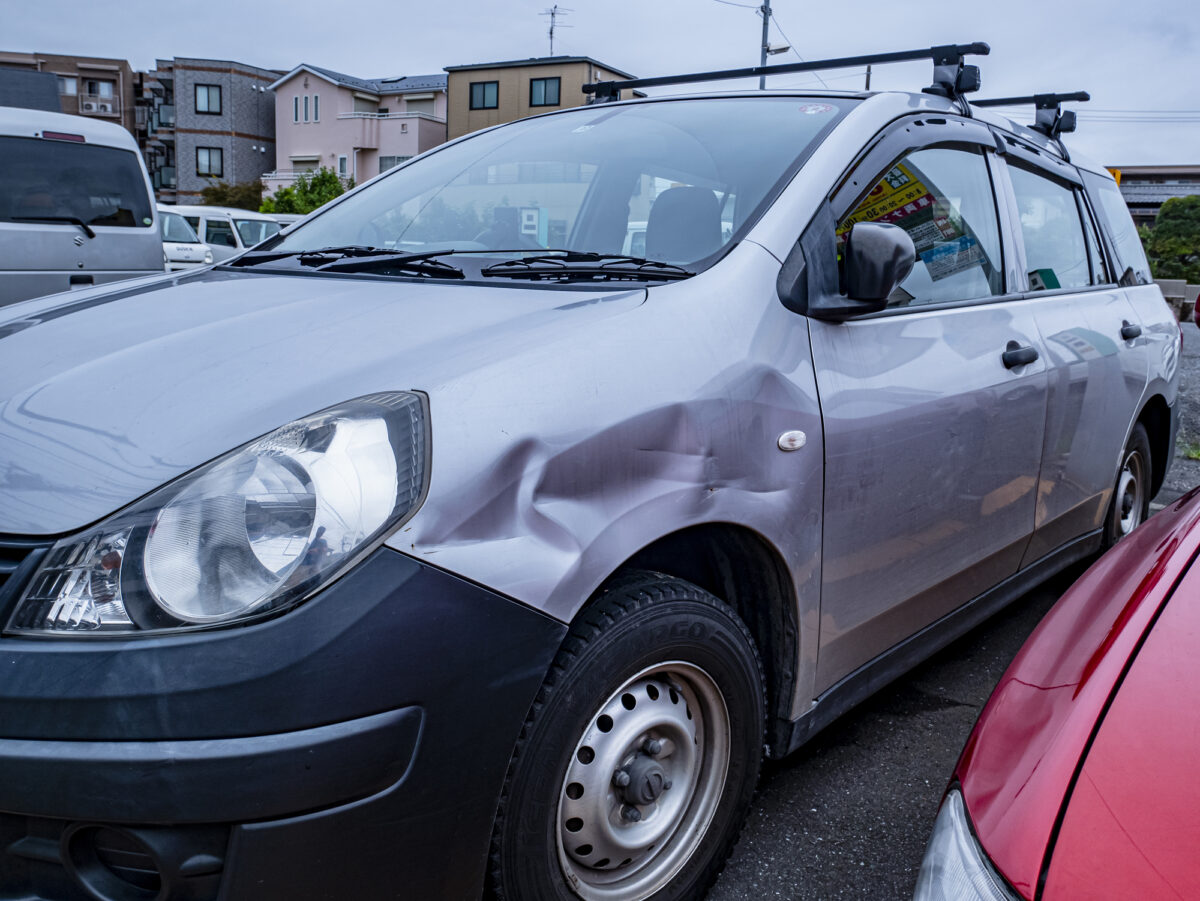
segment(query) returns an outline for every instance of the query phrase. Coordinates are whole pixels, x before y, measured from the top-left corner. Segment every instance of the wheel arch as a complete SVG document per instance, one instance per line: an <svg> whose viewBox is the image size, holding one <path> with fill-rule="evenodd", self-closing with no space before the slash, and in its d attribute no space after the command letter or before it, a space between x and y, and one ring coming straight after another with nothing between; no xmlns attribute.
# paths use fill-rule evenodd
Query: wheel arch
<svg viewBox="0 0 1200 901"><path fill-rule="evenodd" d="M784 751L776 735L781 724L790 720L792 697L797 678L799 635L796 595L788 568L780 552L760 534L746 527L729 523L713 523L690 526L659 538L627 558L604 583L631 571L651 571L683 579L718 597L733 608L748 627L759 650L767 683L768 744L771 757Z"/></svg>
<svg viewBox="0 0 1200 901"><path fill-rule="evenodd" d="M1158 493L1165 479L1167 468L1171 455L1171 410L1162 394L1155 394L1145 403L1137 419L1145 428L1150 442L1151 458L1151 487L1150 494L1152 498Z"/></svg>

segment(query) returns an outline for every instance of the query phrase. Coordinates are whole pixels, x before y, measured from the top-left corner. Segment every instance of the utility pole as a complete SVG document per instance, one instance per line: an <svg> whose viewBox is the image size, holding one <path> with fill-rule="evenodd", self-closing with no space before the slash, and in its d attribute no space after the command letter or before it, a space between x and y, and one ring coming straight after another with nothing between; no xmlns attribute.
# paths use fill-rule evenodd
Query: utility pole
<svg viewBox="0 0 1200 901"><path fill-rule="evenodd" d="M868 91L870 90L870 85L871 79L872 69L869 63L866 68L865 81L865 90Z"/></svg>
<svg viewBox="0 0 1200 901"><path fill-rule="evenodd" d="M760 66L765 66L767 60L769 41L769 25L771 13L770 0L763 0L763 4L760 8L760 13L763 19L762 30L762 42L760 60ZM765 75L760 75L759 84L759 90L765 90Z"/></svg>

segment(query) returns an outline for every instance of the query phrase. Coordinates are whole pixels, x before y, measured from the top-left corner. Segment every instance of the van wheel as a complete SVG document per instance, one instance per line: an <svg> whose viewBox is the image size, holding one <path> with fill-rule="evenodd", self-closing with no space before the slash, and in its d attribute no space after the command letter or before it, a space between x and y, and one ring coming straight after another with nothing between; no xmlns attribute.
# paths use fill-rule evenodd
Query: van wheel
<svg viewBox="0 0 1200 901"><path fill-rule="evenodd" d="M765 711L762 666L750 632L730 607L692 584L660 574L639 572L613 582L580 616L568 634L533 705L512 758L493 833L490 884L496 896L509 901L682 899L700 897L715 879L731 851L744 820L760 771Z"/></svg>
<svg viewBox="0 0 1200 901"><path fill-rule="evenodd" d="M1105 526L1104 547L1111 547L1131 532L1149 516L1151 459L1147 432L1141 423L1136 423L1123 453L1121 467L1118 473L1114 492Z"/></svg>

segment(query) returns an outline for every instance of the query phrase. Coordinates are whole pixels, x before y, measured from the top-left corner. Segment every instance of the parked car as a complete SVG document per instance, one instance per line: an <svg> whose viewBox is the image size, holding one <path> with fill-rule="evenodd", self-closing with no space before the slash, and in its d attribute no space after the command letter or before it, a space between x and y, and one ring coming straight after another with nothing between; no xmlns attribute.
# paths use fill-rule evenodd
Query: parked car
<svg viewBox="0 0 1200 901"><path fill-rule="evenodd" d="M217 261L228 259L270 237L279 233L281 226L274 218L265 214L231 207L196 205L178 205L173 209L180 214L208 246Z"/></svg>
<svg viewBox="0 0 1200 901"><path fill-rule="evenodd" d="M167 271L177 271L193 268L213 263L213 252L201 241L189 223L180 215L168 207L159 206L158 211L162 236L164 259Z"/></svg>
<svg viewBox="0 0 1200 901"><path fill-rule="evenodd" d="M1200 867L1193 849L1200 830L1200 780L1194 762L1200 712L1200 569L1194 562L1200 546L1200 492L1199 488L1154 517L1094 565L1060 600L1024 645L998 685L971 734L938 817L921 870L916 899L1071 899L1195 897L1200 895Z"/></svg>
<svg viewBox="0 0 1200 901"><path fill-rule="evenodd" d="M301 214L275 213L271 213L270 215L283 229L299 221L305 217Z"/></svg>
<svg viewBox="0 0 1200 901"><path fill-rule="evenodd" d="M853 705L1041 580L1133 531L1163 479L1173 446L1180 332L1141 256L1130 218L1106 169L1066 155L1056 139L965 104L939 47L941 97L930 93L749 92L612 102L530 117L449 142L351 192L224 266L174 276L171 286L26 304L12 329L0 320L0 460L0 552L10 574L0 600L0 894L257 898L419 898L596 899L698 898L718 872L744 820L764 756L784 757ZM632 222L645 222L644 257L621 255Z"/></svg>
<svg viewBox="0 0 1200 901"><path fill-rule="evenodd" d="M90 118L29 109L0 107L0 235L0 306L25 299L163 271L163 258L150 183L134 139L123 127Z"/></svg>

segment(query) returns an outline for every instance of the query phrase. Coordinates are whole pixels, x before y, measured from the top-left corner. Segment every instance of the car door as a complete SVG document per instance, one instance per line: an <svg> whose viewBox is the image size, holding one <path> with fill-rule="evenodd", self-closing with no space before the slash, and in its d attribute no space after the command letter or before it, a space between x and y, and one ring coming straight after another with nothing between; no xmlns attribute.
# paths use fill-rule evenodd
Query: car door
<svg viewBox="0 0 1200 901"><path fill-rule="evenodd" d="M1101 253L1097 233L1075 169L1055 157L1025 149L1012 148L998 169L998 183L1009 200L1020 277L1024 278L1047 353L1047 424L1038 492L1036 530L1022 565L1029 565L1070 542L1102 528L1127 434L1141 401L1146 382L1147 360L1136 313L1122 289L1117 286Z"/></svg>
<svg viewBox="0 0 1200 901"><path fill-rule="evenodd" d="M883 312L838 323L810 318L810 337L824 426L825 470L821 621L817 683L820 690L1016 572L1032 531L1045 417L1045 368L1037 326L1028 302L1009 292L1013 277L989 173L996 144L979 123L941 119L901 125L862 160L832 200L840 239L858 221L884 221L903 227L915 244L919 259Z"/></svg>

